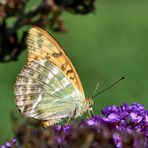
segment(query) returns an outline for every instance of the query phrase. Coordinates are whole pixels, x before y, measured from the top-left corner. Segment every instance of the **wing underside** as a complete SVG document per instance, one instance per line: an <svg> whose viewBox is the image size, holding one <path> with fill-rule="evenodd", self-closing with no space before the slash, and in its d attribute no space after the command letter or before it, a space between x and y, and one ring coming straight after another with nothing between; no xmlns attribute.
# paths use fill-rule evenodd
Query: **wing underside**
<svg viewBox="0 0 148 148"><path fill-rule="evenodd" d="M65 53L63 49L55 39L49 34L45 31L38 27L33 26L29 31L28 37L27 39L28 57L28 63L30 63L35 60L46 59L53 63L55 65L60 69L62 70L64 74L68 77L71 82L72 83L77 87L84 97L84 93L82 85L78 75L74 67L69 59Z"/></svg>
<svg viewBox="0 0 148 148"><path fill-rule="evenodd" d="M77 106L81 107L82 103L85 100L80 92L62 72L59 68L47 60L41 60L37 61L32 61L29 65L25 66L18 77L17 81L16 81L14 93L16 98L16 102L17 106L24 116L39 119L44 121L45 120L49 120L55 122L53 123L58 122L63 118L70 117L74 111Z"/></svg>

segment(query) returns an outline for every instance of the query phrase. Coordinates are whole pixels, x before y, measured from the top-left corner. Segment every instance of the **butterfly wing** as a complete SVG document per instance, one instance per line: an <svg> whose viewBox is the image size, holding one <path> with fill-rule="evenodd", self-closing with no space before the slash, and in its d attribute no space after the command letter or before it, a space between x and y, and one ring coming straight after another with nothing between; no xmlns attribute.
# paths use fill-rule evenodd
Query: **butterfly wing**
<svg viewBox="0 0 148 148"><path fill-rule="evenodd" d="M69 59L65 53L63 49L55 39L49 34L45 31L38 27L34 26L29 30L28 39L27 37L28 55L28 63L30 63L36 59L36 60L43 59L47 59L55 65L60 69L62 70L62 71L77 88L79 89L83 96L84 96L84 93L82 85L78 75L74 67Z"/></svg>
<svg viewBox="0 0 148 148"><path fill-rule="evenodd" d="M15 94L16 102L17 106L23 115L27 117L30 117L38 119L42 121L50 121L49 125L59 122L62 118L71 117L77 107L80 110L84 106L83 102L85 99L82 95L78 88L74 86L71 82L64 74L59 68L49 61L47 60L35 60L37 61L32 61L31 63L24 67L24 68L19 75L15 85L14 94ZM82 114L78 111L76 116L80 116Z"/></svg>

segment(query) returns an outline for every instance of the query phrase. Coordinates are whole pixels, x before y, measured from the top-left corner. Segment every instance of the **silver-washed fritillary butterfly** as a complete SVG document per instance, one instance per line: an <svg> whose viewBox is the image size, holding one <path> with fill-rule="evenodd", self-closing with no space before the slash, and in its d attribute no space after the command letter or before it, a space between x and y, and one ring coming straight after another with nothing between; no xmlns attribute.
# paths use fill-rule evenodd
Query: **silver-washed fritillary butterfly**
<svg viewBox="0 0 148 148"><path fill-rule="evenodd" d="M68 117L69 118L76 118L80 116L88 110L92 109L92 105L93 101L88 98L86 100L84 93L82 85L77 73L74 67L69 59L66 55L63 49L59 44L50 34L38 27L34 26L29 30L27 39L28 59L27 63L19 75L15 84L14 88L14 92L16 100L16 104L23 116L28 117L35 118L41 121L43 127L49 126L59 122L63 119Z"/></svg>

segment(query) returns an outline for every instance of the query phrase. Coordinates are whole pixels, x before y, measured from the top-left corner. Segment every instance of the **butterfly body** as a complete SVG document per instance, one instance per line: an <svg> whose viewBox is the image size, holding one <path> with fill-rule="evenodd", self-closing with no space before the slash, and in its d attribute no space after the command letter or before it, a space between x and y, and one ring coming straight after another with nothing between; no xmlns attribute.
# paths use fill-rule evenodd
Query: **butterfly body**
<svg viewBox="0 0 148 148"><path fill-rule="evenodd" d="M53 37L43 30L37 27L32 27L29 32L27 41L28 51L28 62L21 72L18 77L14 88L14 92L16 100L16 104L18 108L25 117L29 117L38 119L42 122L45 127L59 122L63 119L69 117L76 118L80 116L89 109L90 105L90 100L85 99L83 88L78 76L72 64L66 55L64 51L61 46L57 43Z"/></svg>

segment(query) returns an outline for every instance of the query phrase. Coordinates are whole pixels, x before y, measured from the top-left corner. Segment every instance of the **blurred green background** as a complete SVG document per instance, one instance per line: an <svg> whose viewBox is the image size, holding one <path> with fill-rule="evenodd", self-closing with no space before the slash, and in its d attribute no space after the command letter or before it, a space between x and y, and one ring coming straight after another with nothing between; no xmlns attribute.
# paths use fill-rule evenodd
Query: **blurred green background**
<svg viewBox="0 0 148 148"><path fill-rule="evenodd" d="M130 104L133 102L138 102L144 104L146 109L148 109L148 8L148 1L144 0L140 1L136 1L128 0L124 1L114 0L106 0L102 1L97 1L96 6L96 13L84 16L72 15L65 12L62 16L68 29L68 33L55 33L49 30L49 31L60 43L68 54L78 73L84 87L86 96L91 96L92 93L98 81L100 82L99 90L101 90L122 77L126 75L126 79L114 87L103 93L94 99L95 103L94 108L96 114L107 105L119 105L126 102ZM16 108L13 93L13 86L16 80L16 78L25 64L27 59L27 52L26 51L19 57L19 61L5 64L0 64L0 120L0 144L12 137L11 128L10 112L13 111L19 112ZM30 29L25 27L20 32L24 29Z"/></svg>

